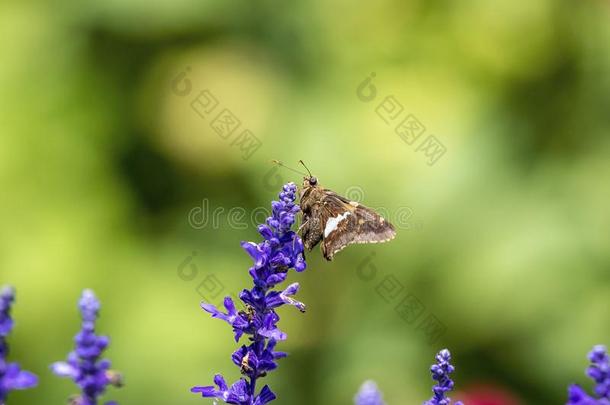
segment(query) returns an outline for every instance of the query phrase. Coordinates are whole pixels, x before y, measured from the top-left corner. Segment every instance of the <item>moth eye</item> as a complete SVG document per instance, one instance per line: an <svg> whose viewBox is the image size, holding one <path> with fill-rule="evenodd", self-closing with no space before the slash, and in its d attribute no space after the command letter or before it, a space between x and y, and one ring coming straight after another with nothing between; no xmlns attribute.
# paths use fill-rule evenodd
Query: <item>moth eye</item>
<svg viewBox="0 0 610 405"><path fill-rule="evenodd" d="M309 180L310 185L312 185L313 186L317 184L317 178L315 177L311 177Z"/></svg>

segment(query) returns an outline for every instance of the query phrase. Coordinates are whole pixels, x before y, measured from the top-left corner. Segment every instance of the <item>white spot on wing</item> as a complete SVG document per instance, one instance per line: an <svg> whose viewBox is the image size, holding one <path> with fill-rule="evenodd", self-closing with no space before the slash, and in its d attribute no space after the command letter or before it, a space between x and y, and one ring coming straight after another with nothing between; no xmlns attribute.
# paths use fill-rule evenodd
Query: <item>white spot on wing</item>
<svg viewBox="0 0 610 405"><path fill-rule="evenodd" d="M335 230L336 230L340 222L347 218L351 213L347 211L342 214L338 215L337 217L328 219L325 228L324 232L324 236L325 238L331 233Z"/></svg>

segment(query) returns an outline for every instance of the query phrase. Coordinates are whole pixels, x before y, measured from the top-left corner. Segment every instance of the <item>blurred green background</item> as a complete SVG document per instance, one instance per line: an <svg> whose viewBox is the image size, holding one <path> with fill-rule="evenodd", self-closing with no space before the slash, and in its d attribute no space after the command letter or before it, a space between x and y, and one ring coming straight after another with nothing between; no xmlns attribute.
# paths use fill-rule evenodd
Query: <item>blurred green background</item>
<svg viewBox="0 0 610 405"><path fill-rule="evenodd" d="M125 375L127 385L106 395L124 404L192 404L212 402L189 393L190 386L210 384L215 371L237 380L238 371L229 358L236 345L226 324L209 318L199 307L202 288L214 277L228 293L249 286L249 259L238 242L259 239L250 217L276 197L279 181L302 181L298 174L273 168L271 158L294 164L303 158L324 186L383 210L399 229L392 244L349 247L331 263L323 261L317 249L308 255L308 271L290 277L303 285L298 297L309 305L305 315L283 307L281 326L290 338L280 346L291 354L265 381L278 393L278 404L348 404L364 379L376 379L389 404L419 404L430 395L429 365L438 349L448 346L455 356L457 389L466 395L486 386L511 394L519 404L563 404L568 382L588 383L583 374L586 353L594 343L610 343L610 136L610 4L606 1L404 1L350 2L342 0L302 2L161 0L54 2L10 1L0 2L0 174L3 190L0 200L0 281L17 287L16 328L10 338L12 359L41 376L38 389L11 393L9 404L60 404L76 390L72 383L52 376L47 365L66 356L79 325L76 302L83 287L93 288L104 304L98 330L113 339L107 355ZM206 89L219 101L213 116L226 107L242 122L238 130L225 140L210 127L213 115L200 117L190 104ZM427 131L410 146L394 130L406 114L413 114ZM426 307L419 320L406 323L394 309L408 293ZM394 96L405 110L388 125L375 111L386 96ZM444 334L432 344L418 323L431 314L444 326ZM432 165L420 143L433 134L447 151ZM262 144L248 159L236 139L248 128ZM357 96L357 87L374 72L375 100L366 102ZM391 276L403 289L379 295ZM370 282L357 275L363 267L377 271Z"/></svg>

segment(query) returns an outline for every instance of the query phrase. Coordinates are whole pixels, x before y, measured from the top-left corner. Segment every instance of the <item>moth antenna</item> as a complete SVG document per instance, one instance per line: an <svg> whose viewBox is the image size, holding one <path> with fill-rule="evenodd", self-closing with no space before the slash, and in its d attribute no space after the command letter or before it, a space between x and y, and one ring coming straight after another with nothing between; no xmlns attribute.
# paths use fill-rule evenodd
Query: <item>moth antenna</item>
<svg viewBox="0 0 610 405"><path fill-rule="evenodd" d="M309 177L313 177L310 171L307 166L306 166L302 160L299 160L299 162L307 171L309 175Z"/></svg>
<svg viewBox="0 0 610 405"><path fill-rule="evenodd" d="M285 168L301 175L305 175L305 173L299 171L293 168L291 168L287 166L282 162L278 160L272 160L273 163L279 165L277 166L283 167Z"/></svg>

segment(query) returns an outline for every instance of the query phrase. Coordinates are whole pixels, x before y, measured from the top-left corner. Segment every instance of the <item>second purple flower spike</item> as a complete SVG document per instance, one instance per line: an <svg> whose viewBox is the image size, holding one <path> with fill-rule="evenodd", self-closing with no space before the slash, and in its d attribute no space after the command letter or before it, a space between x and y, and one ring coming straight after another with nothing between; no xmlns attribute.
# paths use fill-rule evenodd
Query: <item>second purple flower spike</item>
<svg viewBox="0 0 610 405"><path fill-rule="evenodd" d="M84 290L78 304L82 319L82 326L75 338L75 350L70 353L66 362L56 362L51 367L52 371L58 376L71 378L81 389L81 394L70 398L70 405L98 405L98 399L105 391L107 385L122 386L122 379L120 374L110 369L110 360L100 358L109 343L109 338L105 336L99 336L95 334L95 323L97 319L100 307L100 303L91 290ZM106 402L106 405L118 405L114 401Z"/></svg>
<svg viewBox="0 0 610 405"><path fill-rule="evenodd" d="M450 364L451 356L449 350L443 348L436 356L437 363L431 366L430 370L433 378L436 382L433 388L433 397L422 405L450 405L451 401L450 398L446 397L446 393L453 390L454 384L449 375L454 372L454 367ZM457 401L454 405L463 405L462 402Z"/></svg>

